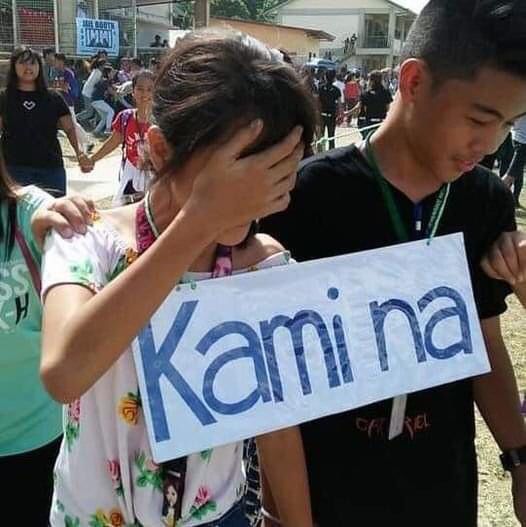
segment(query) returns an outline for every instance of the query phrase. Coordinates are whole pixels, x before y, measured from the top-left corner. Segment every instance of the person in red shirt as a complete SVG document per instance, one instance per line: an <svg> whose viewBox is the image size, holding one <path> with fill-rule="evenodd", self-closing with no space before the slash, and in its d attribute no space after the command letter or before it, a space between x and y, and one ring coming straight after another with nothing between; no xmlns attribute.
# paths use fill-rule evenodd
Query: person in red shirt
<svg viewBox="0 0 526 527"><path fill-rule="evenodd" d="M144 193L148 183L150 175L144 159L144 151L146 143L146 135L151 125L150 121L154 80L154 74L148 70L143 70L134 77L132 82L134 99L136 108L124 110L117 115L112 125L112 134L107 140L89 159L90 163L81 169L85 172L91 172L96 162L104 158L112 152L120 145L122 146L122 159L118 189L114 197L114 205L124 204L133 200L135 195Z"/></svg>
<svg viewBox="0 0 526 527"><path fill-rule="evenodd" d="M344 91L345 103L347 114L347 124L350 125L352 120L352 114L348 111L353 109L360 100L361 94L361 89L354 72L351 72L347 77Z"/></svg>

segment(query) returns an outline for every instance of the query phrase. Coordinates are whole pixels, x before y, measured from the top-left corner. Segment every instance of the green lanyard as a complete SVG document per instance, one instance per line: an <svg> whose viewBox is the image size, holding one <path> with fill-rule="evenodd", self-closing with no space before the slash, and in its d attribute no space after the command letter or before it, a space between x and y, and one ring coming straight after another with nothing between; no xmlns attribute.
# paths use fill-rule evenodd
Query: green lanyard
<svg viewBox="0 0 526 527"><path fill-rule="evenodd" d="M365 154L372 168L378 183L394 229L397 236L401 242L407 242L411 240L408 230L401 217L393 196L392 190L382 174L378 164L373 150L370 144L370 136L366 139ZM429 245L436 234L445 210L450 191L451 184L448 183L441 188L434 205L429 223L426 232L427 244Z"/></svg>

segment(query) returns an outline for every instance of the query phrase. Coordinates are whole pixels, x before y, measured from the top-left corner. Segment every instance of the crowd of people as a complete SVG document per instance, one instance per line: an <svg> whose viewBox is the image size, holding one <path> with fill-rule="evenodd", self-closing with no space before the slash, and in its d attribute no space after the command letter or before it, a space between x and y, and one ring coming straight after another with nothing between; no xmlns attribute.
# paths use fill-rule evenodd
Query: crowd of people
<svg viewBox="0 0 526 527"><path fill-rule="evenodd" d="M319 136L324 137L327 132L329 149L335 149L335 141L336 125L351 127L353 118L356 118L356 126L360 129L366 129L366 136L373 126L377 126L384 120L387 115L389 107L397 90L396 79L395 75L390 74L376 70L370 72L366 82L357 70L349 72L344 68L338 72L330 68L316 71L307 70L308 83L313 93L318 98L321 117L321 127Z"/></svg>
<svg viewBox="0 0 526 527"><path fill-rule="evenodd" d="M2 145L9 172L21 184L36 184L58 197L66 193L66 178L61 147L56 133L60 129L65 133L83 171L90 172L96 162L122 144L123 150L123 161L119 178L120 185L115 197L115 204L140 191L144 191L149 172L139 161L143 156L146 135L150 122L153 82L160 67L160 59L154 56L149 62L150 69L145 69L141 59L123 57L114 68L104 51L88 60L79 60L73 66L63 54L44 49L43 57L29 48L21 48L12 53L6 89L0 97L0 125L3 131ZM107 140L94 154L96 139ZM33 148L27 151L27 144L32 144Z"/></svg>
<svg viewBox="0 0 526 527"><path fill-rule="evenodd" d="M174 50L150 72L136 59L122 61L116 70L102 53L73 71L63 55L20 49L12 54L7 87L0 98L3 161L0 165L0 468L8 484L1 493L6 504L16 504L32 482L31 507L14 514L30 527L251 527L264 522L265 527L444 526L474 527L477 523L477 466L475 446L474 406L475 402L502 451L502 466L511 473L516 517L526 527L526 430L515 377L499 324L509 295L515 294L526 308L526 236L516 229L514 196L501 179L478 165L486 155L494 154L512 131L514 154L505 174L516 182L525 157L526 59L511 52L526 43L526 11L516 1L430 0L415 22L404 47L394 93L380 72L371 72L366 86L356 75L327 70L322 79L303 79L282 54L243 34L192 33L180 40ZM463 233L476 306L492 369L490 374L412 393L399 416L395 417L391 399L259 436L256 455L242 441L159 464L152 459L131 343L176 285L389 246L459 232ZM102 211L81 197L62 197L67 186L57 132L64 130L83 171L89 173L101 159L120 146L122 158L116 204L127 205ZM356 116L374 129L362 143L311 156L320 114L331 138L338 113ZM255 478L262 500L254 514L247 513L247 463L259 466ZM82 125L107 137L94 152L81 147ZM390 421L401 420L400 432L391 437Z"/></svg>

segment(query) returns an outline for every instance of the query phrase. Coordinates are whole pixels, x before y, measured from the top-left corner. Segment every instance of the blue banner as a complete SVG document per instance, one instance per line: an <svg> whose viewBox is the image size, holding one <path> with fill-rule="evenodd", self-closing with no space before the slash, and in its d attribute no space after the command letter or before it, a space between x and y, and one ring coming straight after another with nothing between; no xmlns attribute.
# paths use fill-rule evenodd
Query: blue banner
<svg viewBox="0 0 526 527"><path fill-rule="evenodd" d="M119 27L118 22L110 20L105 20L81 18L76 18L77 34L77 53L80 55L92 55L104 49L110 56L118 56L119 52Z"/></svg>

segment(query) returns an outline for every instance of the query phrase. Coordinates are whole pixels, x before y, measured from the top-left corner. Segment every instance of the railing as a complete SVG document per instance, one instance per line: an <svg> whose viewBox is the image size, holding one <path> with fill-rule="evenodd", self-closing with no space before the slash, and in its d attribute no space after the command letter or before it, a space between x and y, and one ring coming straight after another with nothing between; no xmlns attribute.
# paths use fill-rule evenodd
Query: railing
<svg viewBox="0 0 526 527"><path fill-rule="evenodd" d="M390 47L389 38L387 35L365 35L362 42L362 48L375 49L384 49Z"/></svg>

